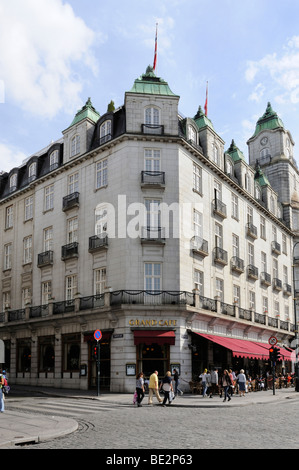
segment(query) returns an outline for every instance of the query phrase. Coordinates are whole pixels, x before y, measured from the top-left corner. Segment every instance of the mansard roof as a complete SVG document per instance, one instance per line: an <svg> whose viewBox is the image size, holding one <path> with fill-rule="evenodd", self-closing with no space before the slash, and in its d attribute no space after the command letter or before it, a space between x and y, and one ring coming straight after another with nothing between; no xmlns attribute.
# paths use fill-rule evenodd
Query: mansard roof
<svg viewBox="0 0 299 470"><path fill-rule="evenodd" d="M176 95L171 90L167 82L161 78L156 76L152 67L148 66L145 73L140 77L136 79L130 93L153 94L158 95L171 96L175 97Z"/></svg>
<svg viewBox="0 0 299 470"><path fill-rule="evenodd" d="M88 98L88 99L83 107L76 114L70 126L68 127L70 127L82 121L87 118L89 119L95 123L99 120L100 116L100 115L93 106L90 98Z"/></svg>
<svg viewBox="0 0 299 470"><path fill-rule="evenodd" d="M255 132L253 136L251 137L254 137L258 135L261 131L266 130L272 130L280 128L284 129L284 124L275 111L273 111L272 107L270 102L269 101L265 112L261 118L257 121Z"/></svg>

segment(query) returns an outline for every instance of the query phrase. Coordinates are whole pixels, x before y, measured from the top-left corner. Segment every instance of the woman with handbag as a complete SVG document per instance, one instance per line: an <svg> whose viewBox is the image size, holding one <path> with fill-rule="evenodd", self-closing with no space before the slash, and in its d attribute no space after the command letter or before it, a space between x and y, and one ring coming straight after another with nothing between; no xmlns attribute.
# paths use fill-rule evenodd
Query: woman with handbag
<svg viewBox="0 0 299 470"><path fill-rule="evenodd" d="M232 383L228 370L225 369L222 378L222 384L224 391L224 400L225 402L227 397L229 402L231 399L229 392Z"/></svg>
<svg viewBox="0 0 299 470"><path fill-rule="evenodd" d="M140 407L142 406L141 403L144 397L144 376L143 372L140 372L137 376L136 383L137 401L137 406Z"/></svg>
<svg viewBox="0 0 299 470"><path fill-rule="evenodd" d="M164 392L164 399L162 405L163 406L165 406L168 399L170 405L171 403L170 395L171 391L173 394L173 389L172 382L171 373L172 372L168 371L165 376L162 380L162 384L161 386Z"/></svg>

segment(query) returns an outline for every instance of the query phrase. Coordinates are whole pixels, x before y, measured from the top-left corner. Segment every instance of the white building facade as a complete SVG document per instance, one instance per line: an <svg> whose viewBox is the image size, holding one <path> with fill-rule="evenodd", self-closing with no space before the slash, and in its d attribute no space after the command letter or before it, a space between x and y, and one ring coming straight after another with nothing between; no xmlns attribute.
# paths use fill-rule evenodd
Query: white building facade
<svg viewBox="0 0 299 470"><path fill-rule="evenodd" d="M251 373L259 373L268 369L268 338L274 335L283 351L282 367L291 371L290 351L296 328L293 301L293 247L299 224L298 172L294 159L292 137L269 105L254 134L249 140L249 164L233 141L226 151L224 142L200 108L194 118L182 118L178 112L179 96L174 95L166 82L155 76L150 66L125 95L124 106L116 110L110 107L108 112L101 116L88 100L58 141L31 158L20 167L0 175L0 204L1 288L0 338L5 342L5 367L9 372L10 383L87 389L96 387L96 362L93 357L95 330L101 329L100 354L101 388L116 392L130 392L134 389L136 373L143 370L146 376L156 369L161 376L168 370L179 369L183 387L206 367L244 367Z"/></svg>

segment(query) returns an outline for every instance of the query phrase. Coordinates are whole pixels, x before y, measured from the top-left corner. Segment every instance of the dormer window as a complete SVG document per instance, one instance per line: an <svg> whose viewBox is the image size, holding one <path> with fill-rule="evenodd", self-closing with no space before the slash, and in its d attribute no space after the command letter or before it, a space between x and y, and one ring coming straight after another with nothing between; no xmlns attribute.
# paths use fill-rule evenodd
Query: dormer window
<svg viewBox="0 0 299 470"><path fill-rule="evenodd" d="M249 192L251 192L251 178L249 174L247 173L246 172L245 179L245 189Z"/></svg>
<svg viewBox="0 0 299 470"><path fill-rule="evenodd" d="M14 174L10 177L9 184L10 192L15 191L17 188L17 175L16 173Z"/></svg>
<svg viewBox="0 0 299 470"><path fill-rule="evenodd" d="M102 144L110 140L111 140L111 120L107 120L101 125L100 130L100 144Z"/></svg>
<svg viewBox="0 0 299 470"><path fill-rule="evenodd" d="M81 136L77 135L73 137L71 141L71 157L75 157L74 156L79 154L80 152L80 137Z"/></svg>
<svg viewBox="0 0 299 470"><path fill-rule="evenodd" d="M55 169L58 167L59 155L58 150L54 150L50 155L50 171L54 170Z"/></svg>
<svg viewBox="0 0 299 470"><path fill-rule="evenodd" d="M29 166L28 175L29 182L30 182L36 179L37 173L37 164L38 163L34 162Z"/></svg>
<svg viewBox="0 0 299 470"><path fill-rule="evenodd" d="M156 134L160 135L163 134L164 130L164 125L163 127L160 123L160 111L158 108L154 107L149 107L145 109L145 121L143 125L142 126L143 132L147 134Z"/></svg>
<svg viewBox="0 0 299 470"><path fill-rule="evenodd" d="M263 148L260 152L260 158L261 160L268 159L271 157L270 150L267 146L266 148Z"/></svg>
<svg viewBox="0 0 299 470"><path fill-rule="evenodd" d="M197 135L195 130L193 126L189 126L188 130L189 138L189 139L191 142L196 144L197 142Z"/></svg>
<svg viewBox="0 0 299 470"><path fill-rule="evenodd" d="M229 160L227 160L226 163L226 173L231 176L233 176L233 165L231 161Z"/></svg>
<svg viewBox="0 0 299 470"><path fill-rule="evenodd" d="M220 164L219 149L215 144L213 147L213 159L214 163L215 163L219 166Z"/></svg>

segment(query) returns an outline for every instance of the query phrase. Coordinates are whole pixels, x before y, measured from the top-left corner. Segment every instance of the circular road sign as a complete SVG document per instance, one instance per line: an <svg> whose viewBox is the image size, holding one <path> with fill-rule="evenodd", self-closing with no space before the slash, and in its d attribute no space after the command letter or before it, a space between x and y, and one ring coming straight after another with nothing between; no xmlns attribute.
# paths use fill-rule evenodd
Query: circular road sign
<svg viewBox="0 0 299 470"><path fill-rule="evenodd" d="M274 346L274 344L275 346L277 342L277 338L275 336L271 336L268 341L270 345Z"/></svg>
<svg viewBox="0 0 299 470"><path fill-rule="evenodd" d="M95 330L94 334L94 338L98 341L102 338L102 334L101 330Z"/></svg>

